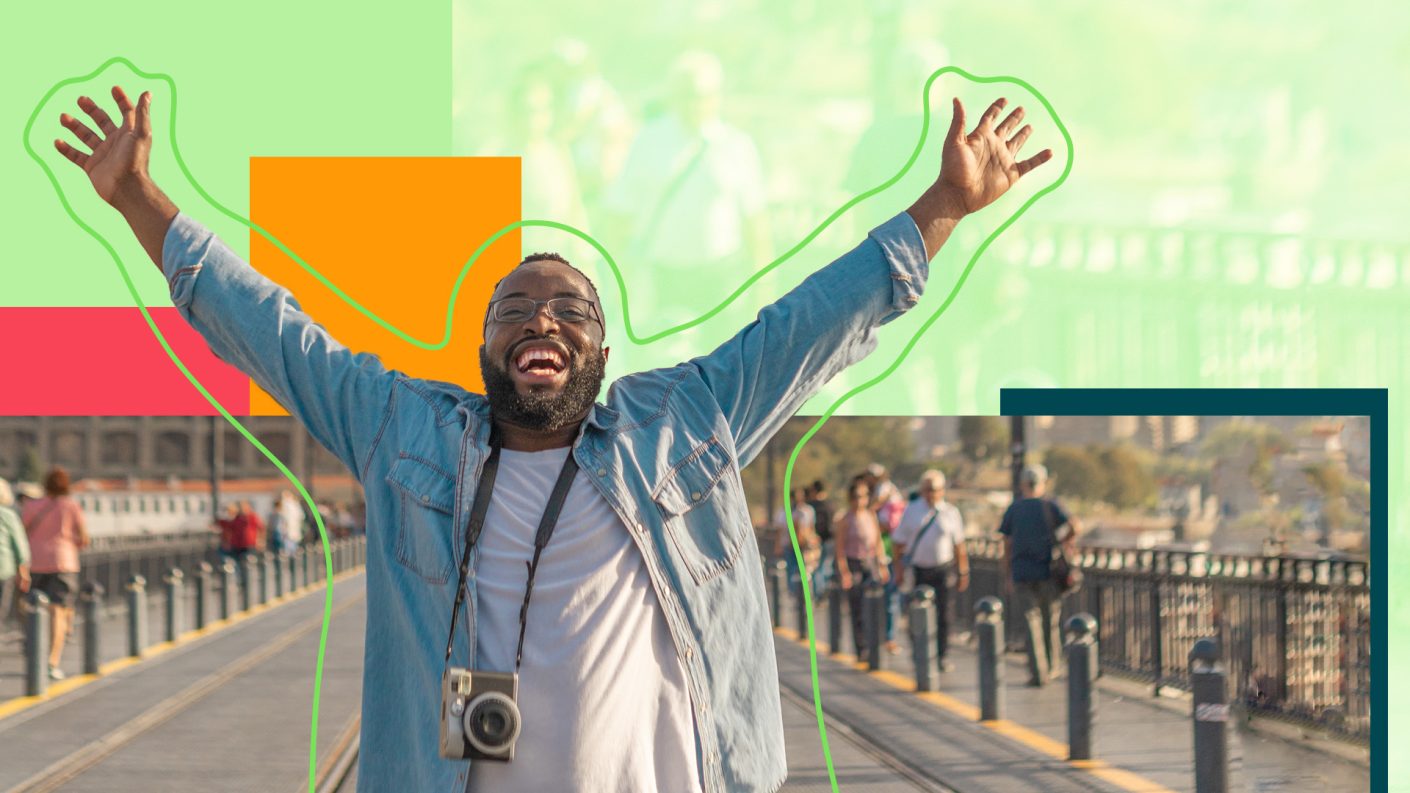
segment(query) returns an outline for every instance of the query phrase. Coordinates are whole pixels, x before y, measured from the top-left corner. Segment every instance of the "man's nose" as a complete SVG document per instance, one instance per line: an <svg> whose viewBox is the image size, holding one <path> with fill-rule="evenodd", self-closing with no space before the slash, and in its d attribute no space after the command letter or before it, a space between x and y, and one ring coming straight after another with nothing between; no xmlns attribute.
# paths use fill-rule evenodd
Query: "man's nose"
<svg viewBox="0 0 1410 793"><path fill-rule="evenodd" d="M556 333L560 327L558 321L552 314L547 304L543 304L536 307L533 315L522 324L525 331L543 335L551 331Z"/></svg>

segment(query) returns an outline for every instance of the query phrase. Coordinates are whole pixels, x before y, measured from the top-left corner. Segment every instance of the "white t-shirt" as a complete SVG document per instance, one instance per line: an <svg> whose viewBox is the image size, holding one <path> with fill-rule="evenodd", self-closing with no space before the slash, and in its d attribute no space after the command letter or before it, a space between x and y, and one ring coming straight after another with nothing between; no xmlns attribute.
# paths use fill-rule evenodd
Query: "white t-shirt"
<svg viewBox="0 0 1410 793"><path fill-rule="evenodd" d="M948 502L942 501L939 506L935 524L927 530L916 547L909 548L930 519L932 512L937 509L923 499L915 499L908 504L893 535L893 542L907 545L913 566L930 567L948 564L955 559L955 546L964 542L964 527L962 517L958 509Z"/></svg>
<svg viewBox="0 0 1410 793"><path fill-rule="evenodd" d="M581 473L571 487L555 531L540 558L529 608L518 694L523 725L513 762L473 761L466 790L474 793L655 790L699 791L694 722L685 675L641 555L618 516ZM521 606L538 526L569 448L537 452L503 451L477 559L477 669L513 672Z"/></svg>

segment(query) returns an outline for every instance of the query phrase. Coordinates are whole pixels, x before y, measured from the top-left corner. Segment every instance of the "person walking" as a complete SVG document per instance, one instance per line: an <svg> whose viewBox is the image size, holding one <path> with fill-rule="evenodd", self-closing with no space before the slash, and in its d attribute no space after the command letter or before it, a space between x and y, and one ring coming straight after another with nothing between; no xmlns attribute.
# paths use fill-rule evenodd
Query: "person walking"
<svg viewBox="0 0 1410 793"><path fill-rule="evenodd" d="M788 507L780 509L775 517L776 526L774 556L783 559L787 566L790 591L796 596L802 596L802 576L811 576L817 565L820 554L820 544L815 531L816 520L814 510L804 499L801 489L793 489ZM803 557L805 567L801 572L792 546L785 509L791 511L799 548ZM811 578L809 582L810 589L813 584ZM816 598L816 589L812 594Z"/></svg>
<svg viewBox="0 0 1410 793"><path fill-rule="evenodd" d="M884 583L889 580L886 557L881 539L881 531L875 513L871 508L871 488L863 478L857 477L851 484L848 495L848 506L835 525L839 583L848 594L854 643L858 660L863 658L868 648L862 622L863 598L867 584L874 580Z"/></svg>
<svg viewBox="0 0 1410 793"><path fill-rule="evenodd" d="M946 659L948 644L949 580L955 575L957 591L962 592L968 588L969 562L965 549L963 519L958 509L945 500L946 478L943 472L932 469L924 472L920 478L919 497L908 504L893 535L896 551L906 565L913 570L915 587L928 586L935 591L937 668L942 672L951 671L954 665Z"/></svg>
<svg viewBox="0 0 1410 793"><path fill-rule="evenodd" d="M60 667L62 653L69 629L79 588L78 579L80 568L79 551L90 544L82 510L70 494L71 483L69 473L63 467L54 466L44 479L44 497L27 501L21 515L31 549L32 588L45 593L50 600L51 622L51 639L48 663L50 680L61 680L66 676Z"/></svg>
<svg viewBox="0 0 1410 793"><path fill-rule="evenodd" d="M20 516L14 508L14 494L8 481L0 477L0 628L11 619L15 603L21 595L27 592L30 586L30 549Z"/></svg>
<svg viewBox="0 0 1410 793"><path fill-rule="evenodd" d="M1004 539L1002 565L1004 578L1016 592L1027 626L1028 686L1039 687L1062 675L1062 644L1060 630L1062 594L1052 576L1050 569L1055 546L1061 543L1070 553L1075 547L1075 540L1080 530L1079 522L1067 513L1056 500L1045 497L1047 468L1036 464L1025 467L1020 475L1020 499L1011 504L1003 516L999 530ZM1060 538L1057 531L1065 526L1069 530Z"/></svg>

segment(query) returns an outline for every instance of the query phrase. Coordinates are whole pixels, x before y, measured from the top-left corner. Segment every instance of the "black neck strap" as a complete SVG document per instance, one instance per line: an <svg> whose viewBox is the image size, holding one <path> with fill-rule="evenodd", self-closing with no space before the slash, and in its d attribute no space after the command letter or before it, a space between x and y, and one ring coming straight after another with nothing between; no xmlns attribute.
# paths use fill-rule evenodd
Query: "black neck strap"
<svg viewBox="0 0 1410 793"><path fill-rule="evenodd" d="M497 474L502 444L498 427L491 430L489 457L484 464L466 528L465 550L462 556L444 663L448 668L453 649L453 640L459 612L464 600L471 552L483 529ZM520 628L515 660L515 672L520 668L527 618L527 610L531 597L536 570L543 550L551 538L578 467L570 448L547 504L535 537L535 548L532 560L526 562L528 573L524 600L521 606L519 617Z"/></svg>

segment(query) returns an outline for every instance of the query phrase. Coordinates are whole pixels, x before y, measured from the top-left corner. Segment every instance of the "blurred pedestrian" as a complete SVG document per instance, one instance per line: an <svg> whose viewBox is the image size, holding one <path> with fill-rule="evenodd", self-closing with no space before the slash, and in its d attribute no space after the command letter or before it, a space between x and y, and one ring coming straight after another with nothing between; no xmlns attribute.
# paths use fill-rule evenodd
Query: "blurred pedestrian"
<svg viewBox="0 0 1410 793"><path fill-rule="evenodd" d="M892 481L888 470L879 463L871 463L863 476L871 488L871 506L876 513L881 533L881 540L888 566L897 556L893 549L892 534L899 524L907 502L899 489ZM886 651L891 654L899 654L901 650L894 638L894 629L900 605L898 577L893 575L886 582L883 595L886 604L884 633Z"/></svg>
<svg viewBox="0 0 1410 793"><path fill-rule="evenodd" d="M1020 499L1011 504L1002 519L999 531L1004 536L1003 567L1004 580L1012 582L1027 624L1028 642L1029 686L1038 687L1062 674L1060 621L1062 594L1052 576L1050 568L1055 545L1062 542L1071 552L1081 528L1076 519L1069 516L1056 501L1045 497L1047 471L1042 465L1029 465L1020 474ZM1060 538L1057 530L1066 525L1069 530Z"/></svg>
<svg viewBox="0 0 1410 793"><path fill-rule="evenodd" d="M858 659L864 658L868 646L862 625L862 601L866 586L875 579L885 583L889 578L881 538L881 531L871 507L871 487L860 477L853 481L848 493L848 506L835 525L839 584L848 594L852 623L853 637Z"/></svg>
<svg viewBox="0 0 1410 793"><path fill-rule="evenodd" d="M290 555L303 543L304 527L304 511L301 502L292 492L284 490L275 505L271 521L271 534L277 534L278 540L277 551L283 555ZM277 531L273 528L277 522Z"/></svg>
<svg viewBox="0 0 1410 793"><path fill-rule="evenodd" d="M801 490L795 488L790 494L789 506L780 508L775 518L776 534L774 553L775 558L783 558L787 566L790 591L796 596L802 595L802 575L811 576L816 569L821 550L815 530L815 512L805 501ZM791 511L799 548L803 556L805 568L800 572L797 556L793 551L785 510ZM813 583L810 578L809 584L811 589Z"/></svg>
<svg viewBox="0 0 1410 793"><path fill-rule="evenodd" d="M956 590L962 592L968 588L969 564L964 543L963 517L955 506L945 501L946 479L944 473L933 469L922 473L918 498L908 504L893 537L896 551L903 561L895 577L903 577L905 565L914 571L915 586L930 586L935 592L937 655L937 665L941 672L953 670L953 664L946 660L948 637L949 581L952 576L957 577Z"/></svg>
<svg viewBox="0 0 1410 793"><path fill-rule="evenodd" d="M14 508L14 494L8 481L0 477L0 628L11 619L15 604L20 596L28 591L30 584L30 550L26 534L18 512Z"/></svg>
<svg viewBox="0 0 1410 793"><path fill-rule="evenodd" d="M814 528L820 543L820 551L818 567L814 577L814 592L822 592L831 585L836 567L833 533L834 511L828 495L825 483L821 480L815 480L805 491L805 500L814 512Z"/></svg>
<svg viewBox="0 0 1410 793"><path fill-rule="evenodd" d="M90 543L81 508L70 496L70 475L63 467L55 466L46 475L44 483L44 497L27 501L23 508L22 519L31 549L32 587L48 595L51 612L51 641L48 662L50 680L62 680L65 676L60 667L63 648L68 634L79 588L78 575L80 570L79 551Z"/></svg>

